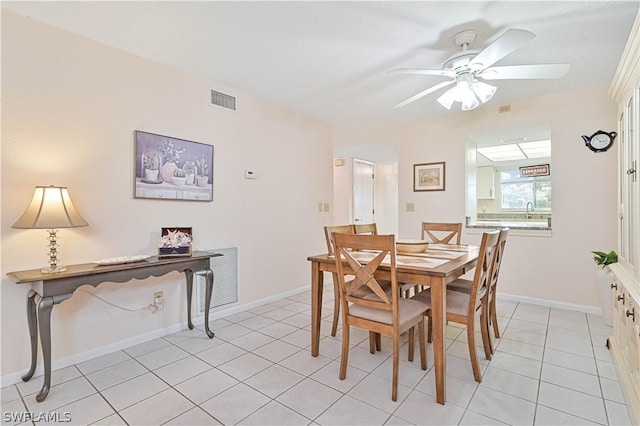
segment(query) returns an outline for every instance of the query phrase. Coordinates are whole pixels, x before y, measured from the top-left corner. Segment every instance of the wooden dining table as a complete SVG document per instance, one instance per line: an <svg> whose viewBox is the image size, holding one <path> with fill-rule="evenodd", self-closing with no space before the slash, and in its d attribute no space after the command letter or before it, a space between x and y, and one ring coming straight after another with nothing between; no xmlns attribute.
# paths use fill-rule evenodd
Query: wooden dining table
<svg viewBox="0 0 640 426"><path fill-rule="evenodd" d="M413 254L397 254L396 263L397 282L431 287L433 339L433 343L436 389L436 399L439 404L446 404L446 359L445 355L446 299L446 285L475 267L478 257L478 247L470 245L456 245L430 244L428 249L425 253ZM317 358L320 348L320 332L324 277L324 272L337 273L336 258L327 254L314 255L307 258L311 263L312 280L311 301L312 308L311 323L311 355ZM390 267L382 264L377 273L376 278L388 280L390 275ZM345 262L345 271L351 270Z"/></svg>

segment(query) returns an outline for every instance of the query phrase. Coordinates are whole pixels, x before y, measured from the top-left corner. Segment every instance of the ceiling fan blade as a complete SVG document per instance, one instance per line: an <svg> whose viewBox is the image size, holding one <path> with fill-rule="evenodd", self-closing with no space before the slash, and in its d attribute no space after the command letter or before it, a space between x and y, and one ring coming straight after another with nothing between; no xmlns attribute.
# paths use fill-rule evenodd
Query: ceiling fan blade
<svg viewBox="0 0 640 426"><path fill-rule="evenodd" d="M475 70L481 70L490 66L519 48L529 41L535 38L535 34L529 31L520 29L509 29L472 59L470 67Z"/></svg>
<svg viewBox="0 0 640 426"><path fill-rule="evenodd" d="M407 105L425 96L442 88L452 84L456 82L456 79L448 81L442 82L423 91L393 106L393 108L399 108Z"/></svg>
<svg viewBox="0 0 640 426"><path fill-rule="evenodd" d="M555 79L560 78L567 74L570 68L570 64L537 64L533 65L526 65L506 66L492 67L485 70L481 73L477 75L485 80L516 79Z"/></svg>
<svg viewBox="0 0 640 426"><path fill-rule="evenodd" d="M394 69L387 71L387 73L398 74L405 74L428 75L433 75L449 77L455 77L455 71L446 70L426 69Z"/></svg>

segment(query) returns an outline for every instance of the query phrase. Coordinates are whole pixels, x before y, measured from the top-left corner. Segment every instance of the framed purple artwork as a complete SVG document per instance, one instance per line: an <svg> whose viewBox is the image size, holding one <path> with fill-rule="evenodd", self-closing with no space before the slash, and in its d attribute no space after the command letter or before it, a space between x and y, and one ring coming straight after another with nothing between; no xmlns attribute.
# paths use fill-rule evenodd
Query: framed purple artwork
<svg viewBox="0 0 640 426"><path fill-rule="evenodd" d="M213 201L213 171L214 147L211 145L135 130L135 172L134 195L137 198L200 201Z"/></svg>

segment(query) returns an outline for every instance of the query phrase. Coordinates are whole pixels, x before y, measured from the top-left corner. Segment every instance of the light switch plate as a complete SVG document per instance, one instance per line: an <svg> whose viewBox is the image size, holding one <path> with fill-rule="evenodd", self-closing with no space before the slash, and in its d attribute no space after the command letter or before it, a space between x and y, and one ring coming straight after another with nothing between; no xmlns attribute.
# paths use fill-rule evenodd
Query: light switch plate
<svg viewBox="0 0 640 426"><path fill-rule="evenodd" d="M244 173L246 179L257 179L257 174L255 171L246 169Z"/></svg>
<svg viewBox="0 0 640 426"><path fill-rule="evenodd" d="M406 211L409 212L414 212L415 210L415 204L413 203L406 203Z"/></svg>

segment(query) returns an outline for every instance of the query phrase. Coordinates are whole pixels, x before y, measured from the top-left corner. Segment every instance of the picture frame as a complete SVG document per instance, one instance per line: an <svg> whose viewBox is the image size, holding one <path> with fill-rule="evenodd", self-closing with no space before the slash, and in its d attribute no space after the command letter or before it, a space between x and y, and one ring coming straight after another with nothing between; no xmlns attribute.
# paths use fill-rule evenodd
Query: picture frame
<svg viewBox="0 0 640 426"><path fill-rule="evenodd" d="M414 172L413 177L414 185L413 192L430 191L445 191L446 175L446 171L445 162L434 162L432 163L428 163L414 164Z"/></svg>
<svg viewBox="0 0 640 426"><path fill-rule="evenodd" d="M160 199L167 200L213 201L213 174L214 146L192 141L136 130L135 135L135 163L134 186L134 198Z"/></svg>
<svg viewBox="0 0 640 426"><path fill-rule="evenodd" d="M161 227L161 238L158 247L158 258L169 257L188 257L192 255L193 235L191 227Z"/></svg>

